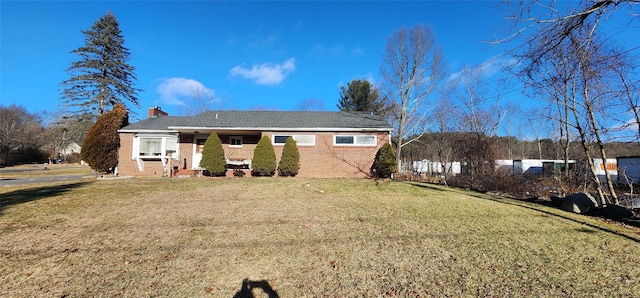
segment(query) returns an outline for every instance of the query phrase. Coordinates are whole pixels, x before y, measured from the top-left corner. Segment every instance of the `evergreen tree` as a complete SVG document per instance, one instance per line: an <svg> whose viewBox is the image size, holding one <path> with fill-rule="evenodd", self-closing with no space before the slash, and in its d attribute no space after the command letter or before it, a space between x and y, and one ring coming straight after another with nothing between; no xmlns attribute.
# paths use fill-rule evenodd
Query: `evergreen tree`
<svg viewBox="0 0 640 298"><path fill-rule="evenodd" d="M123 46L124 39L119 28L119 24L112 13L108 12L105 16L101 17L90 29L81 31L85 38L85 45L70 52L80 56L81 60L73 62L67 71L72 77L61 84L66 87L62 92L62 99L66 105L80 108L80 113L88 113L99 116L103 114L109 107L118 104L124 104L128 101L139 108L137 93L140 89L133 88L133 82L137 80L134 72L135 68L127 63L130 55L129 50Z"/></svg>
<svg viewBox="0 0 640 298"><path fill-rule="evenodd" d="M94 124L89 129L82 144L81 155L82 159L86 162L97 172L104 173L108 173L113 171L117 165L118 153L120 142L118 131L120 129L128 124L128 114L126 108L120 104L116 104L112 110L100 116Z"/></svg>
<svg viewBox="0 0 640 298"><path fill-rule="evenodd" d="M276 168L276 157L274 149L272 145L271 140L268 136L263 136L258 143L254 150L254 154L252 162L252 176L273 176L275 172Z"/></svg>
<svg viewBox="0 0 640 298"><path fill-rule="evenodd" d="M397 165L395 155L393 149L389 143L385 143L378 151L375 158L371 171L374 177L383 178L387 178L391 177L391 174L397 172Z"/></svg>
<svg viewBox="0 0 640 298"><path fill-rule="evenodd" d="M372 112L384 116L386 113L386 106L380 96L377 88L374 88L370 82L366 80L354 80L346 84L348 86L342 86L341 89L339 102L337 106L341 111L361 111Z"/></svg>
<svg viewBox="0 0 640 298"><path fill-rule="evenodd" d="M199 165L200 167L205 169L213 176L224 176L226 171L226 160L224 155L224 151L221 141L216 132L212 132L206 141L202 153L202 158Z"/></svg>
<svg viewBox="0 0 640 298"><path fill-rule="evenodd" d="M296 142L293 137L289 136L286 141L283 149L281 158L279 163L278 172L279 176L293 176L297 175L300 167L299 161L300 157Z"/></svg>

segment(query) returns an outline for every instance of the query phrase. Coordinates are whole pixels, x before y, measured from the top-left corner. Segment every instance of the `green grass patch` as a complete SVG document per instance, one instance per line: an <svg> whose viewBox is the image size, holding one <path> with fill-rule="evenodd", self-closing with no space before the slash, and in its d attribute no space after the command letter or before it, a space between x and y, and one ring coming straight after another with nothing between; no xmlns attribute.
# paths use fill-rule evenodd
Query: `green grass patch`
<svg viewBox="0 0 640 298"><path fill-rule="evenodd" d="M1 202L13 202L1 208L0 220L0 296L13 297L48 296L97 296L232 297L240 291L244 280L258 287L270 286L282 297L426 296L526 296L553 297L557 296L632 297L640 293L640 232L625 227L566 213L552 208L504 198L432 186L386 181L335 179L269 178L215 179L155 179L93 181L69 185L64 183L0 189Z"/></svg>

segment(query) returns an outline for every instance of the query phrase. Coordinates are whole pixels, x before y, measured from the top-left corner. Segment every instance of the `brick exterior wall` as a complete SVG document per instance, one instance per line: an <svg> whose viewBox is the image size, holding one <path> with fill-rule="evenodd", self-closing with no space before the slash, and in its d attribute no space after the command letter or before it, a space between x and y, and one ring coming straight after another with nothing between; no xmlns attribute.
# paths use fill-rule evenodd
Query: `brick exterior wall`
<svg viewBox="0 0 640 298"><path fill-rule="evenodd" d="M379 148L389 141L389 132L346 133L319 132L315 134L315 146L298 146L300 157L300 170L297 177L308 178L364 178L369 177L372 163ZM130 133L120 133L121 145L119 151L119 174L123 176L162 176L193 175L198 172L191 169L198 166L193 164L193 154L195 146L195 139L207 138L205 136L183 135L179 136L179 143L180 161L170 167L170 173L164 173L161 161L151 160L142 161L144 170L140 171L136 160L132 158L132 153L134 134ZM258 140L263 134L272 138L274 132L262 132L261 135L254 134L248 135L243 135L243 145L239 147L229 145L229 135L219 134L227 159L237 160L251 159ZM377 146L333 146L334 135L346 135L377 135ZM280 145L273 145L278 163L284 146ZM310 134L298 132L277 132L276 135ZM229 170L226 174L229 178L233 176L233 171ZM245 170L246 176L250 176L250 170ZM174 171L172 166L177 166L178 170Z"/></svg>

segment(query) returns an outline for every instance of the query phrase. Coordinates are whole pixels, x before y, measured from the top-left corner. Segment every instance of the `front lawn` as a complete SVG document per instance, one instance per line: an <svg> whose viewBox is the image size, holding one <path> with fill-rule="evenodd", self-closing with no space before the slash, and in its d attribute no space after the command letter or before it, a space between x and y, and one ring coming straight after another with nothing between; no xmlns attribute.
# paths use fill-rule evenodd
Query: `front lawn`
<svg viewBox="0 0 640 298"><path fill-rule="evenodd" d="M635 230L533 204L434 186L385 181L336 179L261 178L211 179L207 178L169 179L156 178L75 182L0 188L0 297L233 297L245 287L256 287L255 294L272 289L281 297L352 297L357 296L468 297L487 296L576 297L595 296L636 297L640 291L640 234Z"/></svg>

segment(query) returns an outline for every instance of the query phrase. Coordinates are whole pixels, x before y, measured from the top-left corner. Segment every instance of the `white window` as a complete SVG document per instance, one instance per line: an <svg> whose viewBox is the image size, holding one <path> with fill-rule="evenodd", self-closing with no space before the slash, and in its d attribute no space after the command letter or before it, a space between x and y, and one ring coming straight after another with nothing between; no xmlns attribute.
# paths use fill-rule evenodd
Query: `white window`
<svg viewBox="0 0 640 298"><path fill-rule="evenodd" d="M173 155L177 152L178 146L178 141L177 137L173 136L137 136L134 140L133 152L132 157L141 157L145 158L154 157L154 158L169 157Z"/></svg>
<svg viewBox="0 0 640 298"><path fill-rule="evenodd" d="M314 146L315 144L315 135L274 135L273 138L273 144L276 145L283 145L285 144L288 137L292 136L293 138L296 142L297 146Z"/></svg>
<svg viewBox="0 0 640 298"><path fill-rule="evenodd" d="M334 146L373 146L377 145L377 139L376 135L334 135Z"/></svg>
<svg viewBox="0 0 640 298"><path fill-rule="evenodd" d="M230 136L229 139L229 143L230 147L242 147L242 144L243 140L242 136Z"/></svg>
<svg viewBox="0 0 640 298"><path fill-rule="evenodd" d="M162 153L162 138L140 138L140 146L139 155L142 156L160 156Z"/></svg>

